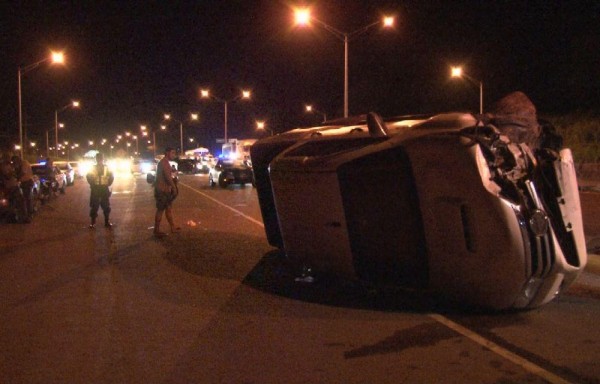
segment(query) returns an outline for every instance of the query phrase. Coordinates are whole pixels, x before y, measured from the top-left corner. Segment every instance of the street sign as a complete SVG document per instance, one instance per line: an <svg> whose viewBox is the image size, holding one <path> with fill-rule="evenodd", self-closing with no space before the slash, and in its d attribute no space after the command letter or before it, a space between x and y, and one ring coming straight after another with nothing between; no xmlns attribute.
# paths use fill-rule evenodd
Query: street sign
<svg viewBox="0 0 600 384"><path fill-rule="evenodd" d="M216 143L225 143L225 139L223 138L217 138L216 141Z"/></svg>

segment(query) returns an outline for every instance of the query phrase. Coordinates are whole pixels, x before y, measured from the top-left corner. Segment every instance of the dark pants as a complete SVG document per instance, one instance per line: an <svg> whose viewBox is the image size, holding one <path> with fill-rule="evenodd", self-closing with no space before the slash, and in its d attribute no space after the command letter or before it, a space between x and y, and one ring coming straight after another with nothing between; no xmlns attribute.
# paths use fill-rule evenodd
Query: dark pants
<svg viewBox="0 0 600 384"><path fill-rule="evenodd" d="M108 219L111 209L109 200L111 193L107 186L94 186L91 188L90 201L90 217L94 220L97 216L98 208L101 207L102 208L105 219Z"/></svg>

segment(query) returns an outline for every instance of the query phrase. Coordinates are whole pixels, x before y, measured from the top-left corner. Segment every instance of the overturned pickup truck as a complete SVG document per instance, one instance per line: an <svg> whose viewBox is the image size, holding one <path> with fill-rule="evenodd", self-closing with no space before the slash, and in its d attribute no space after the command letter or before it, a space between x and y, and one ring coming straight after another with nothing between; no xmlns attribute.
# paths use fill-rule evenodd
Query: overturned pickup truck
<svg viewBox="0 0 600 384"><path fill-rule="evenodd" d="M393 285L412 290L427 292L460 304L497 310L536 307L548 302L572 283L583 269L587 260L577 183L571 153L548 125L525 113L499 110L496 114L477 115L456 113L383 119L373 113L360 117L334 121L321 126L294 130L258 141L251 149L256 185L267 237L270 244L283 250L288 257L318 272L331 273L376 284Z"/></svg>

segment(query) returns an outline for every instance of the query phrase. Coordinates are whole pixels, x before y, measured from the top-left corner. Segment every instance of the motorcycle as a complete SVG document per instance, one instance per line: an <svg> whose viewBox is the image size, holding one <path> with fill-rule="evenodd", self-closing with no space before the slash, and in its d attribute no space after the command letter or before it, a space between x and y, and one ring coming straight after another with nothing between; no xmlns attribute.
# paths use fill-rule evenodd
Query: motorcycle
<svg viewBox="0 0 600 384"><path fill-rule="evenodd" d="M42 202L42 204L49 202L52 198L56 196L59 191L59 187L58 183L55 178L44 177L40 177L40 199Z"/></svg>
<svg viewBox="0 0 600 384"><path fill-rule="evenodd" d="M5 185L4 181L0 181L0 216L6 217L10 222L21 223L27 222L29 218L26 211L25 203L22 191L19 187L12 187L10 188Z"/></svg>

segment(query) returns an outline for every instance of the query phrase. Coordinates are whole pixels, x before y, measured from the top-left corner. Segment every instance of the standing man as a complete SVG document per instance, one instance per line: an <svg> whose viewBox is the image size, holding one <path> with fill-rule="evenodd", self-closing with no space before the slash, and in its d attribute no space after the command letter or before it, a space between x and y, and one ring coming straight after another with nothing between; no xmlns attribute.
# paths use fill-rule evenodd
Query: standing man
<svg viewBox="0 0 600 384"><path fill-rule="evenodd" d="M154 237L161 238L168 234L160 231L160 225L164 211L172 233L180 231L180 227L175 226L173 219L171 206L178 193L177 186L172 176L172 169L169 161L174 161L176 154L175 148L166 147L164 156L159 162L157 166L154 195L156 202L156 208L154 231Z"/></svg>
<svg viewBox="0 0 600 384"><path fill-rule="evenodd" d="M111 191L110 187L115 179L113 174L104 163L104 158L102 153L97 153L96 158L96 163L87 174L86 178L91 188L90 199L90 216L91 220L90 229L95 228L96 219L98 215L98 208L101 207L103 211L105 222L105 227L110 229L112 226L109 217L111 210L109 199L111 195Z"/></svg>
<svg viewBox="0 0 600 384"><path fill-rule="evenodd" d="M31 165L26 159L22 159L18 156L13 156L12 161L16 176L20 184L24 199L24 212L26 213L24 221L28 223L31 219L34 212L32 197L34 183Z"/></svg>

